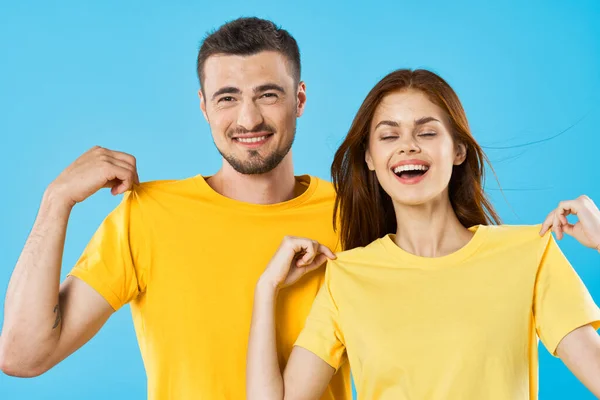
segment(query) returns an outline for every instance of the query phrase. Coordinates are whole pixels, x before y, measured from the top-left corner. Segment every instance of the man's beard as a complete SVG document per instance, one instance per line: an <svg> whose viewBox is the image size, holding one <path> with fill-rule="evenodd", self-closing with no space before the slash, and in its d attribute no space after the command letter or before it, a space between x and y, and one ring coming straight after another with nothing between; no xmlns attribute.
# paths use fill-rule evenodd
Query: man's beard
<svg viewBox="0 0 600 400"><path fill-rule="evenodd" d="M248 150L249 159L245 161L240 160L234 154L225 154L221 149L217 148L222 157L239 173L247 175L262 174L268 173L277 167L289 152L293 144L295 137L295 131L296 127L294 122L294 132L288 143L281 149L277 149L265 157L261 156L258 150ZM253 131L260 132L268 132L274 134L275 130L268 126L262 126L254 129ZM248 131L243 132L238 130L234 132L228 132L227 135L230 139L235 134L248 133Z"/></svg>

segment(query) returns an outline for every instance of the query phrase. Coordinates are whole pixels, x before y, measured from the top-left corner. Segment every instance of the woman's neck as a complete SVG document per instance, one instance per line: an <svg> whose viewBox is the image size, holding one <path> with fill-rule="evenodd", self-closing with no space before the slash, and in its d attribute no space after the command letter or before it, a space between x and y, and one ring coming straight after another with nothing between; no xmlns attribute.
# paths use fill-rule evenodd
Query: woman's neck
<svg viewBox="0 0 600 400"><path fill-rule="evenodd" d="M414 206L395 204L396 217L398 222L395 243L404 250L415 255L425 257L440 257L453 253L467 244L474 234L461 224L452 207L446 193L442 198L434 200L425 204Z"/></svg>

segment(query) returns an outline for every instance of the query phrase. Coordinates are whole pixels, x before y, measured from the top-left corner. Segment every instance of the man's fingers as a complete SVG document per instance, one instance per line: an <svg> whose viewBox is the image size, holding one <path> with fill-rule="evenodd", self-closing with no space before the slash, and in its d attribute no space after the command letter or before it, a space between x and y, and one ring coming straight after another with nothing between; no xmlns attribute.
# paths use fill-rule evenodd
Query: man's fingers
<svg viewBox="0 0 600 400"><path fill-rule="evenodd" d="M135 157L132 155L127 153L109 149L98 146L94 146L89 152L93 152L98 156L102 156L110 158L118 159L125 162L129 164L135 168L137 163Z"/></svg>
<svg viewBox="0 0 600 400"><path fill-rule="evenodd" d="M104 168L106 168L105 173L106 174L105 178L108 182L103 186L107 187L111 187L111 193L114 195L123 193L131 188L136 180L136 176L135 172L131 170L131 167L127 167L114 164L116 163L107 163L110 164Z"/></svg>
<svg viewBox="0 0 600 400"><path fill-rule="evenodd" d="M110 151L110 155L117 159L121 160L125 162L126 162L134 167L136 167L137 163L136 158L132 155L127 153L111 150Z"/></svg>
<svg viewBox="0 0 600 400"><path fill-rule="evenodd" d="M114 161L118 162L120 164L127 164L131 168L134 173L134 183L139 185L139 177L137 171L137 162L134 156L129 154L115 151L112 151L112 156Z"/></svg>
<svg viewBox="0 0 600 400"><path fill-rule="evenodd" d="M111 190L111 194L116 195L118 194L117 191L118 186L122 183L119 179L114 179L107 181L103 188L108 188Z"/></svg>
<svg viewBox="0 0 600 400"><path fill-rule="evenodd" d="M135 172L135 177L134 182L139 184L139 178L137 174L137 163L136 159L133 155L126 153L114 150L103 148L99 146L96 146L89 150L96 158L102 161L112 163L123 166L127 165L126 167L130 169Z"/></svg>
<svg viewBox="0 0 600 400"><path fill-rule="evenodd" d="M116 158L112 158L107 161L106 162L111 164L128 170L135 174L136 170L134 166L127 162L123 160Z"/></svg>
<svg viewBox="0 0 600 400"><path fill-rule="evenodd" d="M138 179L136 167L127 162L120 159L115 158L109 161L109 162L114 165L122 168L125 170L129 171L131 180L132 182L137 183L139 182L139 177Z"/></svg>
<svg viewBox="0 0 600 400"><path fill-rule="evenodd" d="M129 190L133 187L133 182L131 181L124 181L119 184L114 186L111 188L111 192L113 195L117 195L122 194Z"/></svg>

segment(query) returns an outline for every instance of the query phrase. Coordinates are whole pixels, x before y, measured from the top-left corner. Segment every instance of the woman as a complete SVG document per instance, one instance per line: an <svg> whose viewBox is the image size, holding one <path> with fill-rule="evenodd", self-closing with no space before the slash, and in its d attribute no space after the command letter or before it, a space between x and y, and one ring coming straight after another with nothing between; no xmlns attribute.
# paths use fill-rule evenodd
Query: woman
<svg viewBox="0 0 600 400"><path fill-rule="evenodd" d="M318 399L338 367L348 359L353 372L359 399L537 399L537 335L597 397L600 393L600 311L548 232L551 227L560 239L564 233L571 234L584 245L600 250L600 212L588 197L562 203L541 226L490 226L500 221L483 190L483 152L470 133L465 113L456 94L444 80L429 71L398 70L383 78L367 96L333 162L332 173L338 195L336 205L343 249L351 249L335 256L329 249L305 238L286 238L257 284L248 356L247 383L248 399ZM291 284L321 264L329 258L325 280L282 376L277 362L273 310L279 288ZM571 226L565 217L570 213L579 215L579 222Z"/></svg>

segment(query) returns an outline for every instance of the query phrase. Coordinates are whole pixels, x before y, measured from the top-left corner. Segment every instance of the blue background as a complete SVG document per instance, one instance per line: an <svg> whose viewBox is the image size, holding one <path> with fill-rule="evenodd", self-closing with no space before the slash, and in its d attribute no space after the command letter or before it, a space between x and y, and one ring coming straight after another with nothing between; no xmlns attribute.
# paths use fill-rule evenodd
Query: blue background
<svg viewBox="0 0 600 400"><path fill-rule="evenodd" d="M384 2L329 4L323 1L306 1L283 5L281 1L175 2L144 1L56 2L4 0L0 8L0 169L3 173L0 202L0 296L3 300L9 278L35 217L42 193L55 176L80 154L95 144L132 153L137 157L141 180L180 178L217 171L221 161L198 107L195 62L199 42L205 32L241 15L254 15L272 19L295 35L301 48L308 99L306 114L300 119L294 153L297 173L308 173L327 178L332 156L366 93L385 73L400 67L426 67L446 77L462 99L475 136L487 150L504 192L490 174L486 186L505 223L539 223L558 201L586 193L600 204L598 148L600 144L600 4L596 1L535 1L485 5L440 1ZM43 376L30 381L0 375L0 399L144 399L146 379L127 306L114 315L98 335L81 350ZM76 207L68 229L63 275L71 268L101 220L119 201L104 190ZM560 362L541 350L540 399L593 399ZM600 304L600 256L567 238L560 245Z"/></svg>

